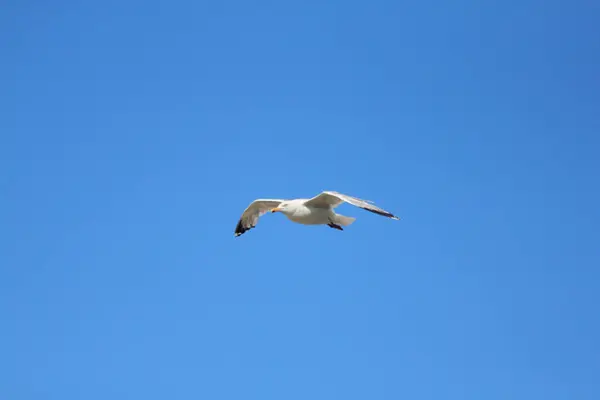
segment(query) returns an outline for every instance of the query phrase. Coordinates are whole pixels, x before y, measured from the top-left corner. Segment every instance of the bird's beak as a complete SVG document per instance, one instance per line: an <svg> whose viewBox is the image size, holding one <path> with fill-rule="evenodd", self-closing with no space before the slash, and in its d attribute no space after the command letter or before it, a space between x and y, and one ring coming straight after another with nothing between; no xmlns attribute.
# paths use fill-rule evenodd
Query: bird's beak
<svg viewBox="0 0 600 400"><path fill-rule="evenodd" d="M281 209L277 207L275 208L274 208L270 211L273 213L280 211L281 211Z"/></svg>

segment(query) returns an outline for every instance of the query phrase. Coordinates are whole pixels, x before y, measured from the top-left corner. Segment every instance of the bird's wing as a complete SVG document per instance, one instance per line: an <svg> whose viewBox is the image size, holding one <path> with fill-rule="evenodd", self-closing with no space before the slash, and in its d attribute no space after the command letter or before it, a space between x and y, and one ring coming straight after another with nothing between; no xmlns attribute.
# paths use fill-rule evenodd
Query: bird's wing
<svg viewBox="0 0 600 400"><path fill-rule="evenodd" d="M377 214L394 219L399 220L395 215L376 206L370 201L361 199L333 191L325 191L309 200L304 203L306 206L319 208L336 207L342 203L345 202L358 207Z"/></svg>
<svg viewBox="0 0 600 400"><path fill-rule="evenodd" d="M278 206L284 200L280 199L256 199L244 211L236 227L235 232L236 237L255 227L258 222L259 217L263 215L270 210Z"/></svg>

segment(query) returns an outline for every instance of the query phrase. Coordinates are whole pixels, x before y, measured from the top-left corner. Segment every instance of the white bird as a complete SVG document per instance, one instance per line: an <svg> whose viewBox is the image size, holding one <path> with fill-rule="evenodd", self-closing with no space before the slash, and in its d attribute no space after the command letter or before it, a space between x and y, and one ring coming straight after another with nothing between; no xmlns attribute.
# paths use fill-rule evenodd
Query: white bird
<svg viewBox="0 0 600 400"><path fill-rule="evenodd" d="M343 230L342 226L348 226L354 222L355 218L334 213L334 208L345 202L374 213L397 220L400 220L396 216L372 204L373 202L346 195L333 191L325 191L310 199L296 199L292 200L276 199L258 199L252 202L244 211L235 229L235 237L239 236L256 226L260 217L269 211L282 213L291 221L305 225L326 225L334 229Z"/></svg>

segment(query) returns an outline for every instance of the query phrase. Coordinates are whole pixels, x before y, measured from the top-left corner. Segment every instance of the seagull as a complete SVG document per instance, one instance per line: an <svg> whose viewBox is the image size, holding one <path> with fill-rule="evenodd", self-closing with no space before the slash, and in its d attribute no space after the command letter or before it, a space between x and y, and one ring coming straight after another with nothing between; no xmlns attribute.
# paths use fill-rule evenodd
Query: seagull
<svg viewBox="0 0 600 400"><path fill-rule="evenodd" d="M341 215L334 212L334 208L345 202L365 210L396 220L400 220L397 216L374 205L372 201L364 200L333 191L325 191L310 199L295 199L291 200L279 199L255 199L244 211L235 229L235 237L240 236L257 225L259 218L268 212L281 212L291 221L305 225L325 225L343 232L343 227L348 226L354 222L355 218Z"/></svg>

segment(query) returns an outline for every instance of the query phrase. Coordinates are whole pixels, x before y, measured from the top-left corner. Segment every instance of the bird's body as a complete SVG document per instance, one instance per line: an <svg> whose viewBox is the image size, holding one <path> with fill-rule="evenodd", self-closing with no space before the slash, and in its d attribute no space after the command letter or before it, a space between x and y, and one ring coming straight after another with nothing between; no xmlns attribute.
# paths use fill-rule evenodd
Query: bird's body
<svg viewBox="0 0 600 400"><path fill-rule="evenodd" d="M389 212L375 206L371 202L335 192L326 191L313 198L309 199L296 199L292 200L272 199L260 199L256 200L249 205L242 215L236 227L235 236L239 236L249 230L255 227L260 216L264 215L267 211L276 212L280 212L285 215L288 219L294 222L305 225L327 225L332 228L343 230L342 226L347 226L351 224L356 220L352 217L348 217L335 213L334 208L344 202L357 206L371 212L394 219L400 219Z"/></svg>
<svg viewBox="0 0 600 400"><path fill-rule="evenodd" d="M325 224L333 213L332 209L310 207L305 205L305 202L309 199L298 199L287 202L291 206L284 210L280 210L289 220L305 225L314 225Z"/></svg>

